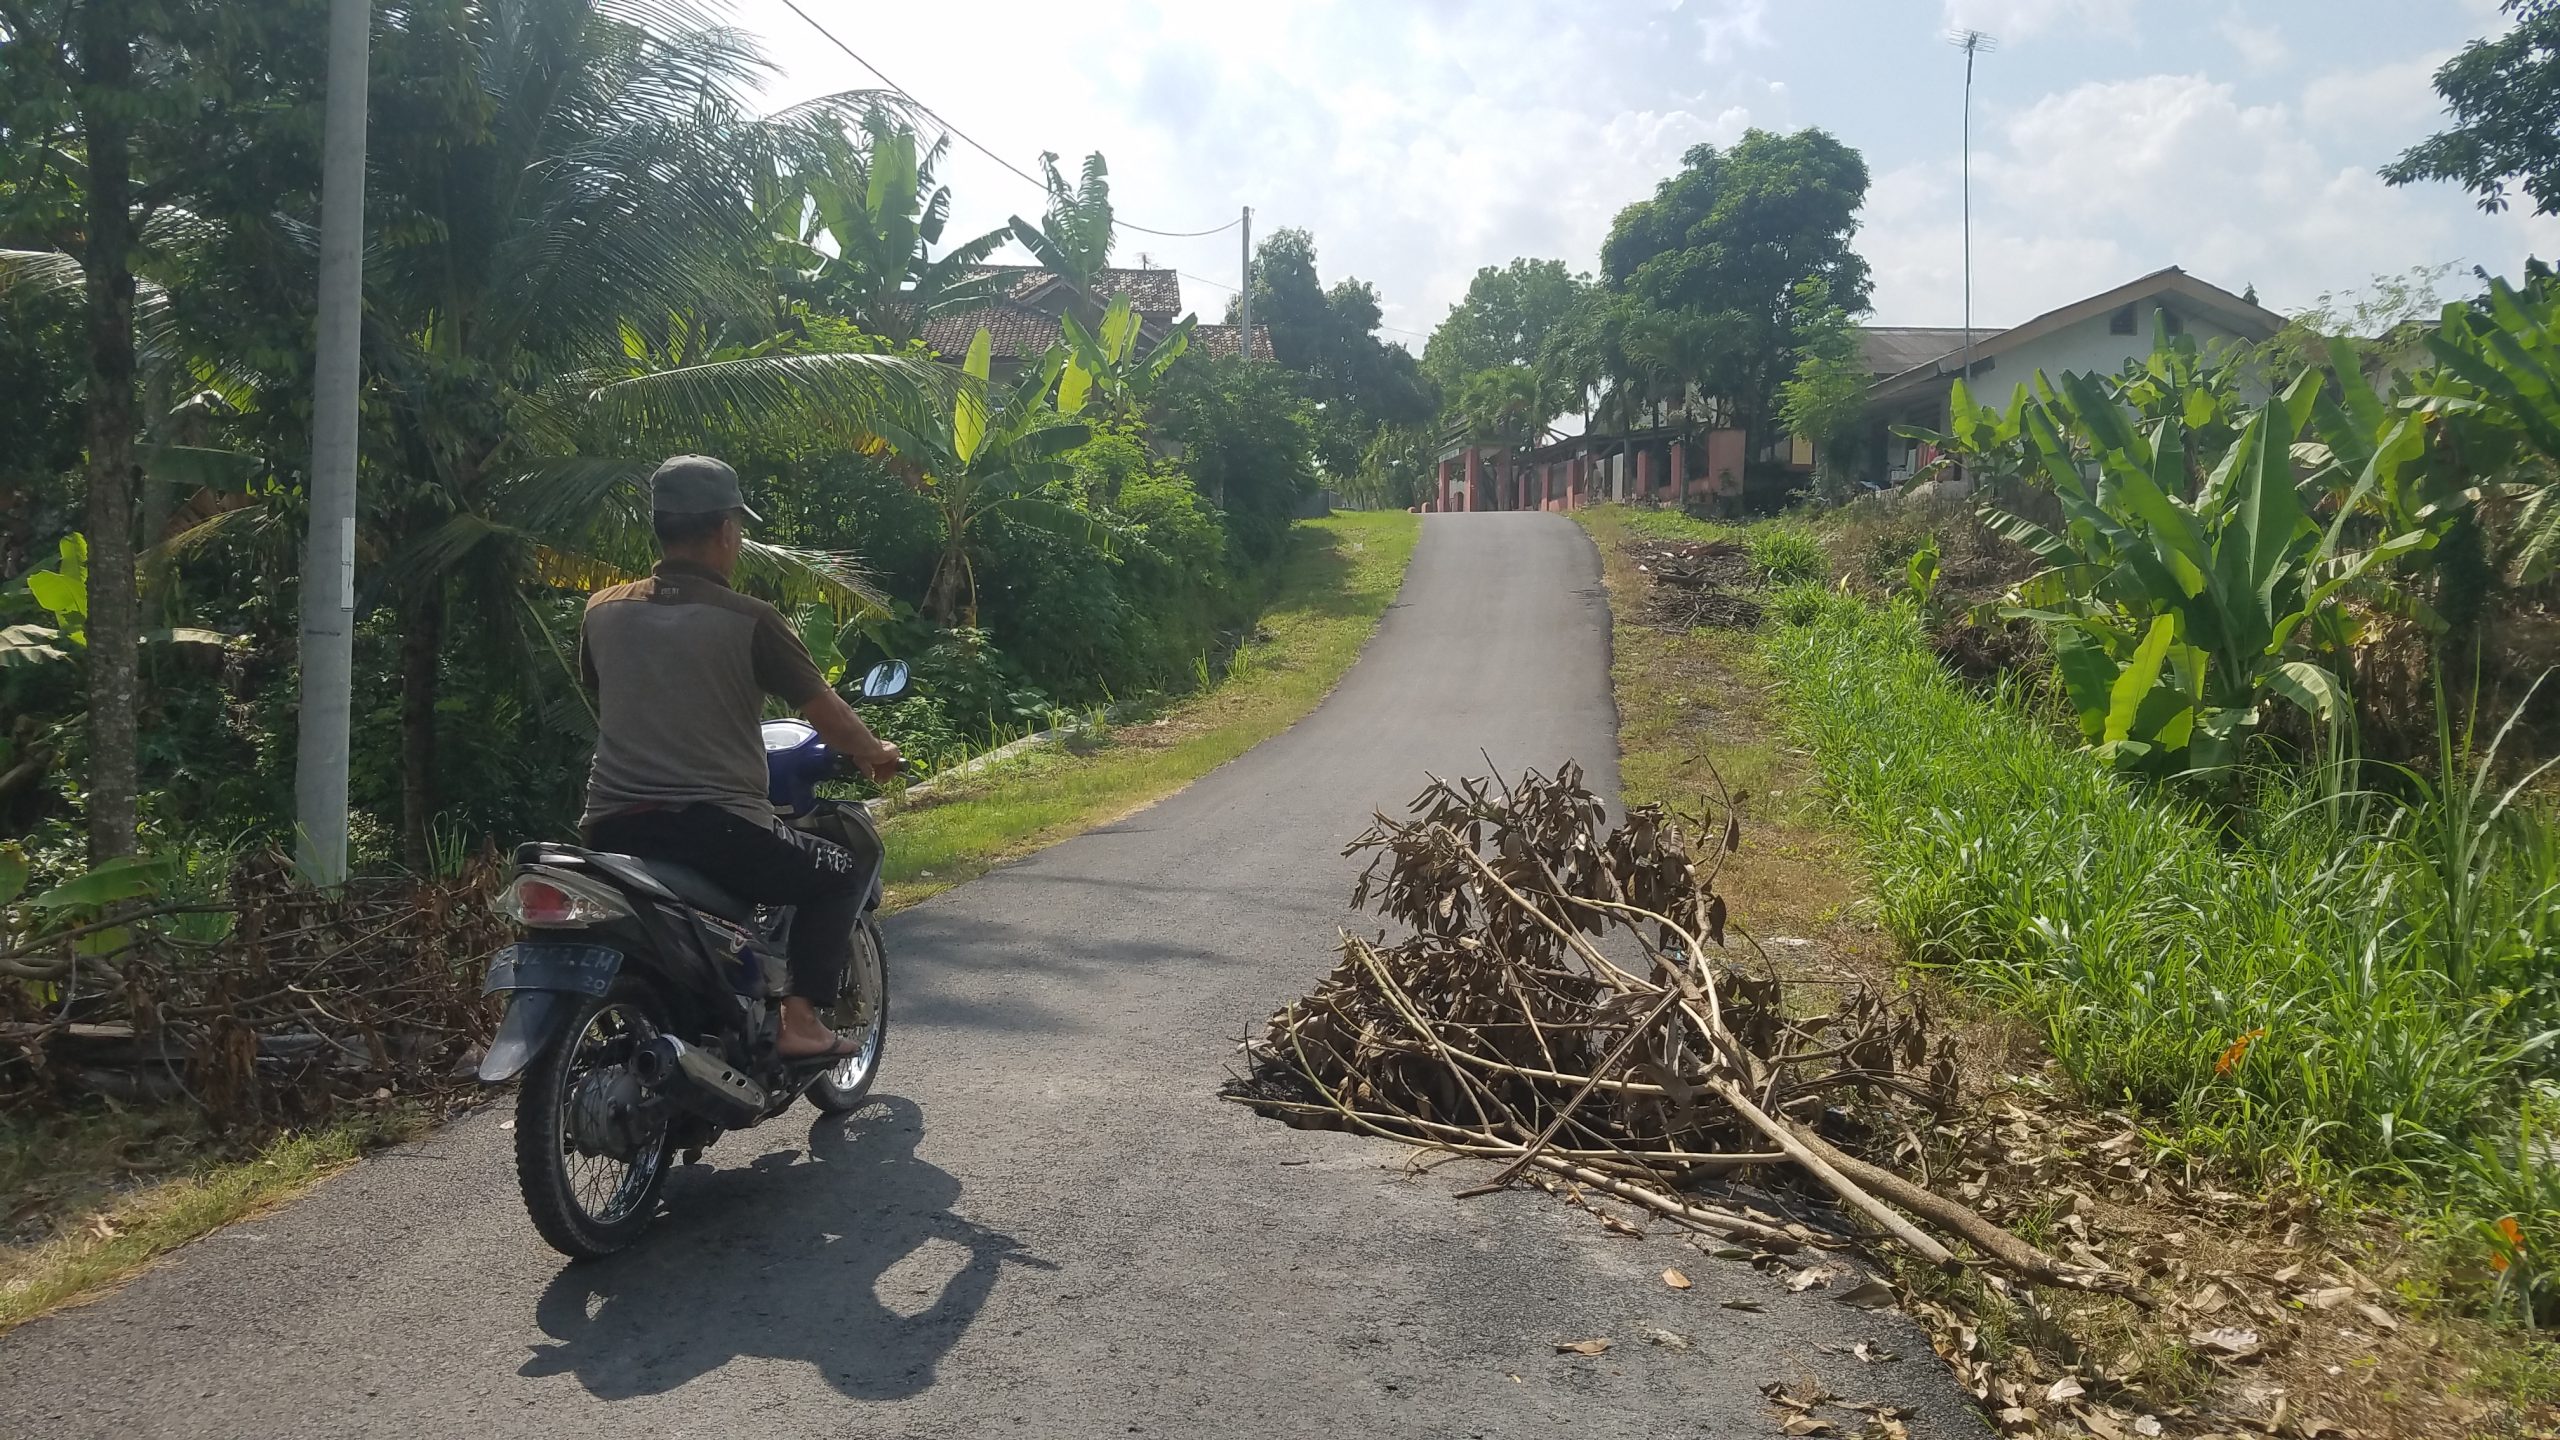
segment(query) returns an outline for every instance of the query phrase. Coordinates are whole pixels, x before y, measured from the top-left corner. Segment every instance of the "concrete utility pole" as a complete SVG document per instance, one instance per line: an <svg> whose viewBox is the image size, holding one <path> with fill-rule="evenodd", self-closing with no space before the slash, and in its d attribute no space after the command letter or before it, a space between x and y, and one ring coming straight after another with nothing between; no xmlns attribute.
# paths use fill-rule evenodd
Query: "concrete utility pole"
<svg viewBox="0 0 2560 1440"><path fill-rule="evenodd" d="M301 592L300 685L296 794L299 869L308 883L332 887L347 879L350 696L354 594L364 186L369 69L370 0L332 0L329 23L309 523Z"/></svg>
<svg viewBox="0 0 2560 1440"><path fill-rule="evenodd" d="M1247 206L1242 209L1241 232L1241 306L1239 336L1239 355L1246 360L1252 359L1252 247L1251 208Z"/></svg>

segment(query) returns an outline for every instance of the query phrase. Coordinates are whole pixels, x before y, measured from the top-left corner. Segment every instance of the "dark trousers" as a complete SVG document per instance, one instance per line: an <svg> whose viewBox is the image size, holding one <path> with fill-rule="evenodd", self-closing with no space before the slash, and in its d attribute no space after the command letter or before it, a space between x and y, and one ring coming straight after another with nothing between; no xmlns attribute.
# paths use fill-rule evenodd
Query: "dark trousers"
<svg viewBox="0 0 2560 1440"><path fill-rule="evenodd" d="M706 803L677 809L652 810L605 817L586 828L587 846L593 849L667 861L695 869L732 894L754 903L797 907L786 943L793 993L823 1007L835 1003L866 894L854 855L843 847L776 822L760 825Z"/></svg>

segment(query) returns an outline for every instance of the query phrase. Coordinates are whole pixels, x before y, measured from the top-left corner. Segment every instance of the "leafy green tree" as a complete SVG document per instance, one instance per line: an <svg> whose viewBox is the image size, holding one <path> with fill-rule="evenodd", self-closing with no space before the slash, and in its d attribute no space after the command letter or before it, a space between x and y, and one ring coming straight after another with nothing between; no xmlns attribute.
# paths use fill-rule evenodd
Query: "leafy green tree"
<svg viewBox="0 0 2560 1440"><path fill-rule="evenodd" d="M199 0L8 0L0 5L0 177L7 179L8 228L78 261L86 334L83 392L89 592L87 839L93 864L132 853L137 839L139 622L135 537L137 408L136 267L153 207L163 201L149 182L169 168L202 161L189 126L224 101L236 73L252 73L256 30L282 12L251 14Z"/></svg>
<svg viewBox="0 0 2560 1440"><path fill-rule="evenodd" d="M1378 424L1409 425L1423 423L1437 407L1435 395L1412 352L1377 337L1383 312L1373 285L1347 278L1326 289L1319 278L1315 243L1310 231L1283 227L1257 245L1253 281L1255 322L1270 331L1275 361L1303 378L1300 391L1312 405L1320 464L1333 476L1346 476L1357 470L1363 448ZM1238 323L1241 305L1231 300L1226 323Z"/></svg>
<svg viewBox="0 0 2560 1440"><path fill-rule="evenodd" d="M1278 366L1231 357L1194 356L1173 368L1150 416L1158 434L1182 448L1183 464L1199 493L1222 515L1235 555L1259 564L1275 555L1298 504L1318 486L1317 421L1294 376Z"/></svg>
<svg viewBox="0 0 2560 1440"><path fill-rule="evenodd" d="M1494 365L1469 376L1456 393L1452 406L1470 442L1506 450L1524 449L1536 445L1555 413L1553 397L1545 390L1535 372L1523 366Z"/></svg>
<svg viewBox="0 0 2560 1440"><path fill-rule="evenodd" d="M1561 260L1516 258L1504 266L1479 268L1464 296L1429 337L1423 356L1424 371L1445 391L1453 391L1475 374L1497 365L1538 366L1546 361L1551 342L1560 334L1592 285L1589 275L1573 272Z"/></svg>
<svg viewBox="0 0 2560 1440"><path fill-rule="evenodd" d="M950 190L935 182L935 171L948 149L947 137L920 152L917 134L881 109L863 117L864 145L856 146L848 135L820 134L808 163L788 178L779 196L799 222L797 241L810 273L800 292L813 303L850 319L899 346L915 339L928 319L986 302L999 280L978 270L1012 235L1009 229L990 232L934 255L949 221Z"/></svg>
<svg viewBox="0 0 2560 1440"><path fill-rule="evenodd" d="M1066 311L1089 328L1098 325L1107 302L1101 293L1114 242L1114 217L1106 163L1100 151L1087 155L1078 181L1071 186L1058 169L1056 153L1044 152L1040 158L1050 199L1037 226L1018 215L1010 218L1010 231L1046 269L1068 284L1071 294Z"/></svg>
<svg viewBox="0 0 2560 1440"><path fill-rule="evenodd" d="M2560 0L2502 0L2501 13L2514 17L2514 27L2501 37L2473 41L2437 71L2433 82L2455 124L2410 149L2380 173L2395 187L2429 180L2455 182L2477 197L2481 208L2495 213L2507 208L2510 184L2523 189L2539 215L2560 212Z"/></svg>
<svg viewBox="0 0 2560 1440"><path fill-rule="evenodd" d="M1796 369L1778 392L1780 422L1789 434L1811 440L1817 448L1820 488L1833 499L1846 496L1868 452L1865 397L1870 381L1856 332L1845 314L1835 309L1807 324Z"/></svg>
<svg viewBox="0 0 2560 1440"><path fill-rule="evenodd" d="M1345 499L1358 506L1403 508L1420 502L1434 482L1440 445L1437 426L1380 426L1365 449L1359 467L1342 487Z"/></svg>
<svg viewBox="0 0 2560 1440"><path fill-rule="evenodd" d="M1654 197L1621 210L1601 251L1604 284L1632 303L1606 321L1603 349L1654 388L1693 386L1729 407L1729 419L1750 431L1756 449L1776 428L1776 388L1795 373L1806 341L1832 313L1863 314L1869 291L1869 268L1850 246L1869 177L1859 153L1817 128L1790 134L1751 130L1728 151L1701 144L1687 152L1681 172L1659 184Z"/></svg>

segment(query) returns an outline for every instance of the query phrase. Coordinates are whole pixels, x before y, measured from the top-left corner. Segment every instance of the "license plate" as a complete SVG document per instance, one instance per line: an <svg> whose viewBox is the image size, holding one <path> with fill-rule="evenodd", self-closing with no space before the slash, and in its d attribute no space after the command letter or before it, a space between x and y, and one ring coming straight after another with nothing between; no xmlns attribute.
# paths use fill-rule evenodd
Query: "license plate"
<svg viewBox="0 0 2560 1440"><path fill-rule="evenodd" d="M517 943L493 955L483 993L518 990L538 990L601 996L608 991L624 957L619 952L607 946L548 943Z"/></svg>

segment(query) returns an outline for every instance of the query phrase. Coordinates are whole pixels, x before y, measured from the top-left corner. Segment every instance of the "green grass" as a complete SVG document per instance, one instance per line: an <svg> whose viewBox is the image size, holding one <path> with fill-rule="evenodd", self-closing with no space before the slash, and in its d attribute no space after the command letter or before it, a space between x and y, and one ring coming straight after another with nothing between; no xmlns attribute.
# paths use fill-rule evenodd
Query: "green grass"
<svg viewBox="0 0 2560 1440"><path fill-rule="evenodd" d="M1610 522L1626 533L1651 539L1686 541L1734 540L1741 532L1734 527L1690 516L1678 510L1638 508L1612 505L1575 512L1575 518L1589 525L1592 516L1608 516Z"/></svg>
<svg viewBox="0 0 2560 1440"><path fill-rule="evenodd" d="M1744 534L1744 542L1753 567L1767 584L1779 586L1808 582L1821 583L1829 579L1830 565L1828 555L1816 533L1802 524L1779 521L1752 526Z"/></svg>
<svg viewBox="0 0 2560 1440"><path fill-rule="evenodd" d="M2511 1314L2559 1310L2560 1088L2550 1079L2560 1016L2560 852L2548 826L2518 812L2498 818L2502 843L2478 849L2480 817L2423 788L2410 799L2323 806L2271 785L2236 837L2174 792L2130 781L2064 740L2015 692L1982 697L1937 664L1908 609L1879 610L1804 588L1785 598L1764 641L1833 804L1859 838L1884 922L1917 961L1942 965L2044 1028L2054 1053L2093 1097L2123 1098L2173 1120L2184 1143L2290 1172L2313 1184L2428 1211L2456 1274L2468 1271L2478 1299ZM2520 1256L2495 1239L2507 1218L2525 1238Z"/></svg>
<svg viewBox="0 0 2560 1440"><path fill-rule="evenodd" d="M1218 686L1181 704L1158 724L1105 732L1096 746L1046 749L953 786L929 806L895 814L885 821L892 905L909 904L973 877L1005 858L1028 852L1156 801L1285 729L1318 704L1351 665L1398 589L1420 529L1418 517L1401 511L1345 513L1296 526L1256 638L1238 651Z"/></svg>
<svg viewBox="0 0 2560 1440"><path fill-rule="evenodd" d="M401 1110L358 1116L318 1130L281 1137L247 1159L230 1159L202 1150L200 1129L155 1116L120 1110L82 1115L43 1126L14 1123L0 1133L0 1179L14 1211L31 1206L62 1217L52 1232L23 1247L0 1248L0 1332L118 1284L160 1256L227 1224L284 1202L354 1162L366 1150L415 1134L426 1122L414 1112ZM164 1175L174 1160L181 1173L119 1190L113 1179L129 1166Z"/></svg>

